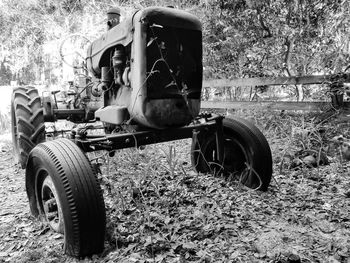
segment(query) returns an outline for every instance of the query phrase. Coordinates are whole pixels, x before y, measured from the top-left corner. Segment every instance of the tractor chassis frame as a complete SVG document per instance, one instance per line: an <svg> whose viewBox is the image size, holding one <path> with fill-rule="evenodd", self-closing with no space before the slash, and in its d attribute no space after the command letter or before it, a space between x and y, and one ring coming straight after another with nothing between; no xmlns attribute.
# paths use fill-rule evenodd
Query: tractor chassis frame
<svg viewBox="0 0 350 263"><path fill-rule="evenodd" d="M203 131L209 134L215 134L216 138L217 154L217 160L221 163L224 157L224 146L223 123L224 116L217 115L209 117L203 117L197 120L196 124L192 124L184 127L159 130L153 129L148 130L124 133L97 135L83 135L76 134L71 137L78 146L85 152L90 152L102 150L106 150L112 153L116 150L133 147L138 147L146 145L170 141L192 138L196 144L197 135Z"/></svg>

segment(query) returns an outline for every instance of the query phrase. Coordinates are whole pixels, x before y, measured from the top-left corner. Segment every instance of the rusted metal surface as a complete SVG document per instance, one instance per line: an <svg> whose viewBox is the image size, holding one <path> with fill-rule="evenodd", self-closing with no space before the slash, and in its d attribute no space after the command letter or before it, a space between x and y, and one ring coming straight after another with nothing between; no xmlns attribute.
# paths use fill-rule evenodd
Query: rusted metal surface
<svg viewBox="0 0 350 263"><path fill-rule="evenodd" d="M204 130L214 133L222 130L222 122L215 120L222 119L221 115L206 121L202 118L202 123L200 123L183 127L159 130L152 129L152 130L141 131L129 133L121 133L101 136L97 138L95 136L83 138L75 137L75 141L79 147L81 147L84 151L89 152L99 150L107 150L111 151L113 150L139 146L188 138L192 138L193 132ZM217 137L222 140L221 132ZM218 147L222 147L222 142L220 142ZM222 152L221 148L218 152Z"/></svg>

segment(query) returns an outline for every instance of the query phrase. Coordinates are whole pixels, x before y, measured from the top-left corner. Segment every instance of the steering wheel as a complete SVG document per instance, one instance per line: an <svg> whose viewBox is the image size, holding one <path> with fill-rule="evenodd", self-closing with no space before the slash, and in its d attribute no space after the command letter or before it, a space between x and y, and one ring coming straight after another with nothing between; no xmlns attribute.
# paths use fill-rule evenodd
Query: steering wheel
<svg viewBox="0 0 350 263"><path fill-rule="evenodd" d="M71 34L64 38L61 43L59 49L59 53L61 58L64 63L73 68L78 69L84 68L85 58L86 60L87 49L89 45L91 42L89 39L84 36L80 34Z"/></svg>

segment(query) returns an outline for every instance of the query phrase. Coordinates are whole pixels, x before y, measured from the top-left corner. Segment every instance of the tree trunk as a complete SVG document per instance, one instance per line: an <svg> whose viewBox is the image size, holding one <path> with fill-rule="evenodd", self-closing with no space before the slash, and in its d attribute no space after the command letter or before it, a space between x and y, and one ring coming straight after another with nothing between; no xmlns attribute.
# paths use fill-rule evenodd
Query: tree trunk
<svg viewBox="0 0 350 263"><path fill-rule="evenodd" d="M283 68L285 71L288 77L291 77L292 75L290 71L290 64L291 54L293 50L294 46L294 39L289 39L289 37L288 36L285 40L285 44L284 44L287 48L284 59L284 63ZM302 85L294 85L295 87L296 94L297 100L298 102L303 100L304 98L303 90Z"/></svg>

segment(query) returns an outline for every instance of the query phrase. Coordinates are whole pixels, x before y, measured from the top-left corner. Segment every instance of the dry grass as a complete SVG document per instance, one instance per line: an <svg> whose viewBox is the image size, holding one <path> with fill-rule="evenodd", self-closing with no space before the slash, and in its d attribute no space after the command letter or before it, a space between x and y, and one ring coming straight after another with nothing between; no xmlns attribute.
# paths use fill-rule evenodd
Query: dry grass
<svg viewBox="0 0 350 263"><path fill-rule="evenodd" d="M5 114L7 113L0 112L0 134L6 133L10 131L11 123L11 119L10 114Z"/></svg>
<svg viewBox="0 0 350 263"><path fill-rule="evenodd" d="M227 182L222 178L216 178L210 175L199 175L193 172L189 162L190 140L186 140L149 146L144 149L129 149L117 152L116 156L108 159L103 167L101 180L104 191L108 216L108 241L110 252L103 258L108 262L116 261L122 262L271 262L286 259L293 253L299 256L303 262L310 262L337 259L342 260L348 253L346 249L349 236L348 223L334 223L334 218L340 222L345 222L347 190L350 182L345 173L349 172L337 152L326 152L329 139L340 132L344 132L339 124L335 125L336 118L331 119L326 123L313 114L291 114L243 112L237 114L252 120L263 132L269 141L274 156L274 179L267 194L248 189L236 182ZM293 167L292 163L306 152L325 153L330 161L329 165L311 168L303 163ZM336 247L321 253L323 245L331 242L338 242ZM320 240L320 246L309 244L310 240Z"/></svg>
<svg viewBox="0 0 350 263"><path fill-rule="evenodd" d="M274 178L268 191L264 193L248 189L237 182L227 182L223 178L194 173L189 158L191 140L184 140L148 146L143 149L128 149L117 151L113 158L104 155L98 159L102 162L100 180L103 189L107 212L107 226L106 249L104 254L80 262L282 262L293 254L298 256L302 262L344 262L349 256L350 225L348 219L349 210L350 184L348 167L336 149L327 148L330 138L342 133L346 138L350 135L347 123L339 122L339 118L333 117L325 121L316 114L282 114L278 112L263 112L241 111L234 114L251 120L263 131L269 142L272 151L274 163ZM24 262L33 254L40 252L44 256L34 262L79 262L62 254L62 239L55 241L50 231L33 244L34 250L29 247L23 255L18 254L16 260ZM330 161L328 166L310 167L302 163L297 166L291 165L295 159L302 159L304 153L309 151L317 153L324 151ZM50 248L45 248L48 237L50 241ZM96 154L89 154L92 159L100 155Z"/></svg>

